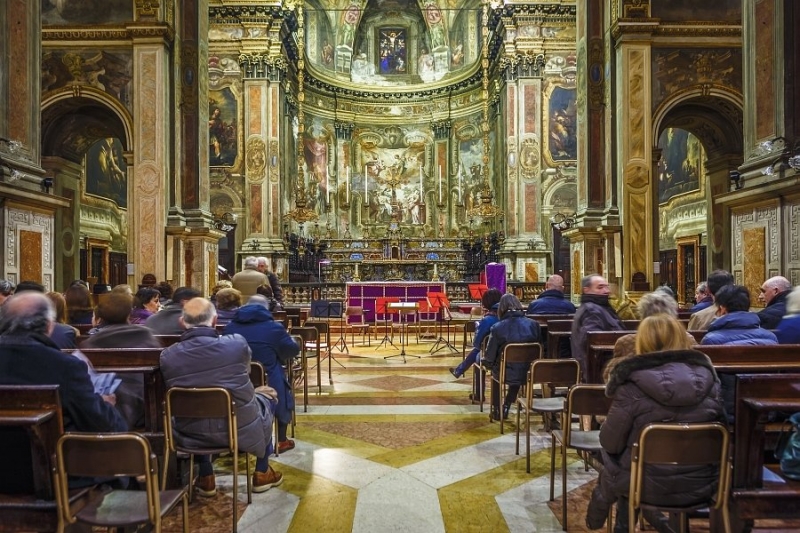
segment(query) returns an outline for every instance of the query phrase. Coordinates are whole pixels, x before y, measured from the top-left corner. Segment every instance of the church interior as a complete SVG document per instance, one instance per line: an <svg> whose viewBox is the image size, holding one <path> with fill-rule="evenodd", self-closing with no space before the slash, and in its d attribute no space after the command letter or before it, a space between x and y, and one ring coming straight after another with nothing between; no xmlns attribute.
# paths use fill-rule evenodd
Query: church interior
<svg viewBox="0 0 800 533"><path fill-rule="evenodd" d="M148 274L175 287L193 286L208 296L218 280L241 270L245 256L265 256L283 285L287 305L306 306L314 299L346 300L350 283L439 281L453 304L473 302L468 289L489 263L503 264L507 287L527 305L551 274L563 275L568 296L578 303L582 276L597 272L630 300L666 284L682 306L692 305L696 285L715 269L725 269L750 290L754 309L762 281L779 275L800 286L800 3L793 0L542 0L6 0L0 3L0 221L6 244L0 248L0 279L40 282L48 291L63 291L72 280L137 287ZM240 519L241 531L561 531L561 503L548 501L549 436L540 426L534 433L532 475L513 451L513 423L503 436L467 398L472 379L453 380L447 370L462 354L430 359L426 346L421 360L400 366L375 349L347 358L298 419L298 447L275 461L286 474L287 485L256 497ZM569 531L586 531L582 512L597 474L571 455ZM193 506L193 517L209 513Z"/></svg>

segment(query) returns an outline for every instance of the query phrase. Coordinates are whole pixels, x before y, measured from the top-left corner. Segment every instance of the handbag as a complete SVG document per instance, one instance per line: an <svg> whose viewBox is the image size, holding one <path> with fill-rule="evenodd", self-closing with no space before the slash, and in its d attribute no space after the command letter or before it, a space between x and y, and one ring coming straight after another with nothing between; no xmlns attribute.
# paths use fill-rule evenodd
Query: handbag
<svg viewBox="0 0 800 533"><path fill-rule="evenodd" d="M792 425L792 429L788 434L788 439L782 435L776 451L776 455L780 462L780 467L784 476L792 480L800 481L800 411L789 417L788 422Z"/></svg>

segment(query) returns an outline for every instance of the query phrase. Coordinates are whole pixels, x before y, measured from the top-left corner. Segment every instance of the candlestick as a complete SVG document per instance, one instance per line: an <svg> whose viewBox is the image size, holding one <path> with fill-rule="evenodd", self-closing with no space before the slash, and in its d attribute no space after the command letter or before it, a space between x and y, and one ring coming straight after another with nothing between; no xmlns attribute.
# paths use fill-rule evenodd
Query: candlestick
<svg viewBox="0 0 800 533"><path fill-rule="evenodd" d="M442 201L442 166L440 165L438 169L439 195L439 202L441 205Z"/></svg>
<svg viewBox="0 0 800 533"><path fill-rule="evenodd" d="M365 163L363 168L364 170L364 201L365 205L368 204L368 194L367 173L367 166Z"/></svg>
<svg viewBox="0 0 800 533"><path fill-rule="evenodd" d="M461 167L459 167L459 173L458 178L459 176L458 188L458 192L459 202L462 201L463 197L462 186L462 178Z"/></svg>
<svg viewBox="0 0 800 533"><path fill-rule="evenodd" d="M420 195L421 199L424 195L423 194L423 170L422 165L420 165L419 170L419 185Z"/></svg>
<svg viewBox="0 0 800 533"><path fill-rule="evenodd" d="M348 200L349 200L349 193L350 173L350 166L346 167L345 186L345 195Z"/></svg>

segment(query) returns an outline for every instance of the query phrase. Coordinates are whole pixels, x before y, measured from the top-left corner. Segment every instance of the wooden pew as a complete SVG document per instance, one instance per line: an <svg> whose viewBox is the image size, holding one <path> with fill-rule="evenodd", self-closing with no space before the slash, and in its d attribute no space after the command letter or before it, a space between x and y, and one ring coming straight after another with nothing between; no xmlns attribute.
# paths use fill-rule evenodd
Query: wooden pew
<svg viewBox="0 0 800 533"><path fill-rule="evenodd" d="M155 338L160 342L162 347L166 348L180 341L181 335L154 335Z"/></svg>
<svg viewBox="0 0 800 533"><path fill-rule="evenodd" d="M163 438L163 416L162 406L165 394L165 387L160 368L160 360L161 348L96 348L80 350L90 361L97 372L136 373L144 375L144 396L145 424L143 433L149 438L152 446L158 446L159 438ZM74 350L62 350L68 354Z"/></svg>
<svg viewBox="0 0 800 533"><path fill-rule="evenodd" d="M0 480L0 531L57 531L58 515L52 479L52 460L57 440L63 433L62 409L57 385L1 385L0 390L0 440L3 450ZM88 499L89 489L70 490L70 506L83 506Z"/></svg>
<svg viewBox="0 0 800 533"><path fill-rule="evenodd" d="M558 319L551 319L547 321L547 347L546 358L554 359L558 358L558 351L560 339L566 339L567 342L571 336L572 323L572 319L566 319L560 318Z"/></svg>
<svg viewBox="0 0 800 533"><path fill-rule="evenodd" d="M723 373L774 372L774 373L790 371L795 372L800 372L800 345L737 346L733 345L696 345L692 348L708 355L717 371Z"/></svg>
<svg viewBox="0 0 800 533"><path fill-rule="evenodd" d="M620 330L618 331L592 331L587 333L587 374L585 377L585 383L603 383L603 370L608 362L613 356L613 352L616 341L621 337L636 332L628 330ZM690 331L689 333L694 337L696 342L699 343L707 332L703 330L701 331Z"/></svg>
<svg viewBox="0 0 800 533"><path fill-rule="evenodd" d="M731 512L735 531L745 531L752 520L765 518L782 519L800 518L800 482L790 480L782 475L777 465L766 465L769 472L779 480L764 479L764 451L766 414L771 411L781 411L794 412L800 410L800 373L786 374L741 374L737 376L736 389L736 413L734 431L733 474L731 494ZM797 351L800 346L793 346Z"/></svg>
<svg viewBox="0 0 800 533"><path fill-rule="evenodd" d="M539 324L543 347L544 349L544 356L549 358L550 356L548 338L548 322L552 320L572 320L574 314L526 314L527 318L534 320ZM558 342L554 357L557 358L559 353L558 349Z"/></svg>

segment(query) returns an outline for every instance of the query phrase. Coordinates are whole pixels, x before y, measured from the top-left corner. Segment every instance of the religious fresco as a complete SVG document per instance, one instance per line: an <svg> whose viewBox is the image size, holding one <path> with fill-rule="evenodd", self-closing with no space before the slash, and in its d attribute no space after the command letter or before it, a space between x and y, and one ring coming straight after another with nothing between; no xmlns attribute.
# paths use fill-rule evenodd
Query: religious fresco
<svg viewBox="0 0 800 533"><path fill-rule="evenodd" d="M695 0L651 0L651 16L665 22L708 21L720 21L737 24L741 22L741 12L742 4L741 0L717 0L707 3L699 3Z"/></svg>
<svg viewBox="0 0 800 533"><path fill-rule="evenodd" d="M114 201L120 208L127 208L127 166L123 157L123 149L120 140L116 138L103 138L90 147L85 157L85 168L86 172L85 191L88 194L105 198Z"/></svg>
<svg viewBox="0 0 800 533"><path fill-rule="evenodd" d="M42 25L77 25L115 23L133 21L133 3L129 0L41 0L41 13Z"/></svg>
<svg viewBox="0 0 800 533"><path fill-rule="evenodd" d="M459 143L458 168L459 183L463 182L462 200L467 211L479 205L482 182L480 171L482 166L483 146L483 142L482 138L478 137L473 139L464 140Z"/></svg>
<svg viewBox="0 0 800 533"><path fill-rule="evenodd" d="M407 74L407 29L399 27L388 27L378 29L379 55L378 73L382 75L403 74Z"/></svg>
<svg viewBox="0 0 800 533"><path fill-rule="evenodd" d="M547 135L547 148L546 153L554 164L564 161L573 161L577 159L577 109L576 102L577 94L575 89L557 86L550 92L547 106L548 114L546 125L548 130Z"/></svg>
<svg viewBox="0 0 800 533"><path fill-rule="evenodd" d="M209 116L208 120L209 134L209 166L232 166L236 159L238 151L238 103L233 92L228 86L220 90L209 90L208 94L209 102Z"/></svg>
<svg viewBox="0 0 800 533"><path fill-rule="evenodd" d="M41 89L43 94L76 83L90 86L105 92L117 99L130 111L132 111L132 53L127 50L102 51L95 49L48 49L43 51L41 71Z"/></svg>
<svg viewBox="0 0 800 533"><path fill-rule="evenodd" d="M740 94L742 85L742 55L741 50L726 48L689 49L685 48L653 48L652 53L652 110L657 109L664 100L685 89L699 85L707 85L724 87Z"/></svg>
<svg viewBox="0 0 800 533"><path fill-rule="evenodd" d="M699 139L689 132L678 128L666 128L659 137L658 146L662 151L661 158L658 163L658 189L659 203L664 203L674 196L698 190L700 181L700 176L703 172L704 151Z"/></svg>

